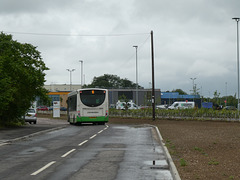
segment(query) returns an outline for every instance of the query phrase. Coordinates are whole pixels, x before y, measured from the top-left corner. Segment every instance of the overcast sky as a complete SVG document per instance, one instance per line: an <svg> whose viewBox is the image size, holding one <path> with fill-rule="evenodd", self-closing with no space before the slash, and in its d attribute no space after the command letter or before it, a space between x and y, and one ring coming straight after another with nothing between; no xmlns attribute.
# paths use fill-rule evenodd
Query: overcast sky
<svg viewBox="0 0 240 180"><path fill-rule="evenodd" d="M237 76L236 39L237 23L231 18L240 16L240 0L234 0L118 0L51 0L47 1L37 0L0 0L0 31L13 35L13 39L23 43L30 43L38 47L44 61L50 70L46 72L46 84L56 83L61 84L69 84L70 74L66 69L76 69L72 74L72 84L81 84L79 60L83 60L83 72L85 76L85 83L90 84L94 76L98 77L104 74L112 74L136 82L136 53L134 45L138 45L138 60L139 84L148 89L151 84L151 64L150 33L153 29L155 61L155 87L164 91L176 89L182 89L190 94L194 84L190 78L196 78L195 83L204 96L212 96L215 90L221 93L220 96L237 94Z"/></svg>

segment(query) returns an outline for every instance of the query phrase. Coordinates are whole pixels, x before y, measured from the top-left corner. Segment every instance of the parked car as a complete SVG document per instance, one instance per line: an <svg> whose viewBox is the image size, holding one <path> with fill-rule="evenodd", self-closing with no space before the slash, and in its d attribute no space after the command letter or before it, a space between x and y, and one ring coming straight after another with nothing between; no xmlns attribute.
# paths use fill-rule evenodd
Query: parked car
<svg viewBox="0 0 240 180"><path fill-rule="evenodd" d="M39 106L38 108L37 106L37 110L42 111L48 111L48 107L46 106Z"/></svg>
<svg viewBox="0 0 240 180"><path fill-rule="evenodd" d="M227 106L222 109L231 110L237 110L237 108L233 106Z"/></svg>
<svg viewBox="0 0 240 180"><path fill-rule="evenodd" d="M37 115L35 110L33 109L28 109L28 110L24 117L25 122L29 122L30 124L34 123L35 125L37 122Z"/></svg>
<svg viewBox="0 0 240 180"><path fill-rule="evenodd" d="M128 109L139 109L139 107L134 103L133 102L131 99L129 102L128 101L126 106L126 102L122 102L118 100L118 102L116 104L116 109L120 109L123 110L127 108Z"/></svg>
<svg viewBox="0 0 240 180"><path fill-rule="evenodd" d="M168 105L166 104L162 105L158 105L157 104L156 109L167 109L168 107Z"/></svg>
<svg viewBox="0 0 240 180"><path fill-rule="evenodd" d="M60 111L67 111L67 108L65 107L60 107Z"/></svg>
<svg viewBox="0 0 240 180"><path fill-rule="evenodd" d="M51 106L49 107L48 108L49 111L53 111L53 106Z"/></svg>

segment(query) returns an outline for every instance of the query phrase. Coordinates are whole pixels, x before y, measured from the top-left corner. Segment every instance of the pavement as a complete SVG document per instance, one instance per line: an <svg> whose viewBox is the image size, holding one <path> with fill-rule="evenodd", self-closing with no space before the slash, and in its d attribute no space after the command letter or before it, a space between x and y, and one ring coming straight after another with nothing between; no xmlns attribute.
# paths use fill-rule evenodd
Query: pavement
<svg viewBox="0 0 240 180"><path fill-rule="evenodd" d="M63 128L67 126L68 124L68 122L64 120L55 120L43 118L38 118L37 123L38 124L30 124L26 123L26 125L20 127L10 128L0 128L0 146L3 144L9 143L15 141L16 141L33 136L55 130Z"/></svg>

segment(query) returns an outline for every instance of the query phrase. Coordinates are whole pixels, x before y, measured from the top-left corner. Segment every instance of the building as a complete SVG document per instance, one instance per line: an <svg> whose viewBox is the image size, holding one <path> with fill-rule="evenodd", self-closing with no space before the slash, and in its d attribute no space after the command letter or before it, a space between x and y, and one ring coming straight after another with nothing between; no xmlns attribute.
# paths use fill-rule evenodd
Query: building
<svg viewBox="0 0 240 180"><path fill-rule="evenodd" d="M64 84L60 85L54 84L50 84L52 85L47 85L43 86L50 92L48 94L52 101L60 101L60 106L63 107L67 107L67 97L70 92L70 85ZM109 104L111 105L115 105L117 101L121 99L124 95L127 99L132 100L136 103L136 89L108 89L109 97ZM150 89L138 89L138 105L147 106L151 106L152 102L152 90ZM155 89L155 103L160 105L161 101L161 93L160 89ZM79 89L81 89L81 85L72 85L72 91Z"/></svg>
<svg viewBox="0 0 240 180"><path fill-rule="evenodd" d="M60 107L67 107L67 103L68 93L69 95L70 91L59 91L57 92L49 92L48 95L52 100L52 102L55 101L60 101Z"/></svg>
<svg viewBox="0 0 240 180"><path fill-rule="evenodd" d="M52 103L54 101L60 101L60 107L67 107L67 99L68 93L70 93L72 91L79 89L81 89L82 86L80 85L73 84L72 83L71 88L69 84L52 84L48 85L44 85L44 88L48 90L49 91L48 96L52 99Z"/></svg>
<svg viewBox="0 0 240 180"><path fill-rule="evenodd" d="M155 103L156 105L165 104L171 105L173 102L178 101L194 101L199 108L201 106L201 102L200 95L181 95L177 92L163 92L162 93L160 89L155 89ZM70 94L70 85L68 84L50 84L52 85L47 85L43 86L50 92L48 94L52 101L60 101L60 106L63 107L67 107L67 97L69 92ZM136 103L136 89L108 89L109 97L109 105L114 106L117 102L119 100L123 97L123 94L127 99L132 100ZM152 104L152 89L138 89L138 105L145 106L151 106ZM79 89L81 89L81 85L74 85L74 83L71 87L73 91Z"/></svg>
<svg viewBox="0 0 240 180"><path fill-rule="evenodd" d="M201 107L201 102L200 95L181 95L177 92L161 92L161 104L165 104L170 105L174 103L176 101L194 101L198 107Z"/></svg>
<svg viewBox="0 0 240 180"><path fill-rule="evenodd" d="M136 103L137 98L136 97L136 89L108 89L109 93L109 104L111 105L115 105L117 101L121 99L123 96L124 95L127 99L132 100ZM141 106L151 106L152 104L152 89L138 89L138 105ZM159 103L160 105L161 99L161 93L160 89L155 89L155 103Z"/></svg>
<svg viewBox="0 0 240 180"><path fill-rule="evenodd" d="M49 92L53 92L66 91L71 91L71 90L73 91L79 89L83 88L82 87L81 85L73 84L71 85L71 89L69 84L51 84L49 85L44 85L44 88L48 90Z"/></svg>

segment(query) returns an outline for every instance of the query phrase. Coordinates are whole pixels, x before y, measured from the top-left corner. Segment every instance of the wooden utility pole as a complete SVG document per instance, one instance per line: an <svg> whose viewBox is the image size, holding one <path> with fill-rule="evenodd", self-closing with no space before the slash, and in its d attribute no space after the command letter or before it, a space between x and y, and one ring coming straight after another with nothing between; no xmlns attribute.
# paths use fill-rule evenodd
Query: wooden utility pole
<svg viewBox="0 0 240 180"><path fill-rule="evenodd" d="M151 46L152 62L152 119L154 122L155 118L155 85L154 81L155 83L154 76L154 54L153 39L153 31L151 31Z"/></svg>

